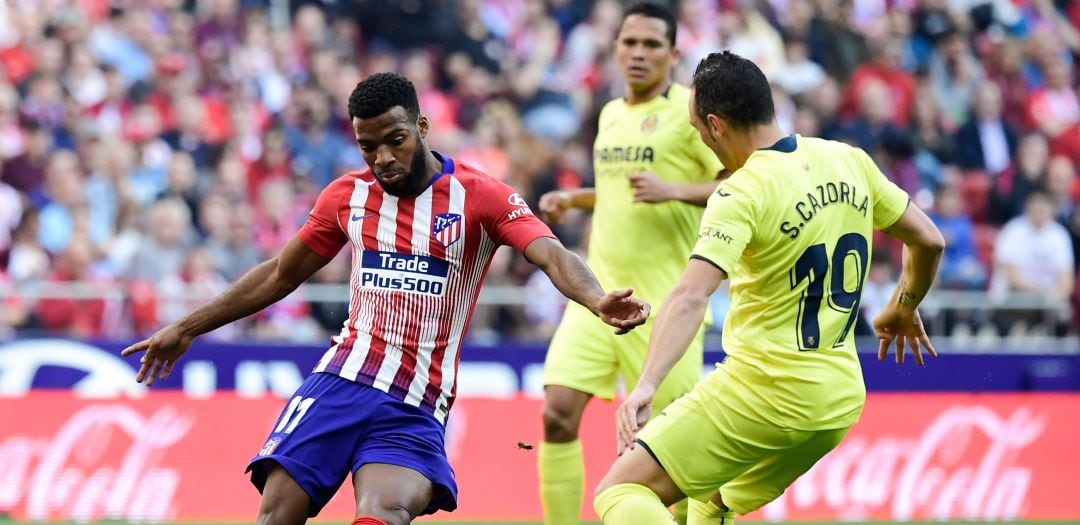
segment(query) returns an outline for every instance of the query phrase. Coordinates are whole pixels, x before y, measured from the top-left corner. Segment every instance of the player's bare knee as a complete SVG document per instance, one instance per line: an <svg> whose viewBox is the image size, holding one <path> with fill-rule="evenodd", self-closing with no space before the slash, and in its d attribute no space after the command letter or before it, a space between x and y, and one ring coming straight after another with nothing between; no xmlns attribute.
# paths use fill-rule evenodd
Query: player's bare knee
<svg viewBox="0 0 1080 525"><path fill-rule="evenodd" d="M544 436L545 441L559 443L569 442L577 439L581 416L581 413L573 408L555 402L547 401L543 410Z"/></svg>

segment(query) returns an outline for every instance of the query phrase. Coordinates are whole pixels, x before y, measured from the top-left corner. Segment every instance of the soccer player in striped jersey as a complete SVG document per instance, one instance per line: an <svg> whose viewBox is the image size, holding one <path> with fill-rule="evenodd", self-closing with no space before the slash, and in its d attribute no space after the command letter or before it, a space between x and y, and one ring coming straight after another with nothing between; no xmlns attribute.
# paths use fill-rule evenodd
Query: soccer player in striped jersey
<svg viewBox="0 0 1080 525"><path fill-rule="evenodd" d="M748 514L780 496L788 486L837 445L860 416L866 393L851 329L857 316L875 228L904 242L903 272L890 302L872 321L879 341L879 359L884 359L893 340L897 341L897 362L902 364L906 346L911 346L917 363L923 365L922 348L935 355L916 308L932 284L945 243L939 231L898 186L886 178L864 151L838 142L786 134L777 124L769 83L759 68L748 60L727 52L709 54L696 69L689 106L691 120L703 140L733 172L708 201L692 256L673 292L659 309L641 379L617 412L620 456L600 484L593 504L606 525L671 523L665 506L686 497L693 499L689 523L733 525L735 514ZM726 359L702 381L646 424L659 383L687 348L703 318L709 295L729 276L731 305L722 336Z"/></svg>
<svg viewBox="0 0 1080 525"><path fill-rule="evenodd" d="M144 351L137 380L148 385L167 376L195 337L260 310L288 295L348 245L352 253L349 318L323 357L287 405L264 445L247 467L262 497L257 524L294 524L316 515L352 472L357 506L356 525L409 523L415 516L456 508L456 485L444 448L444 425L455 396L458 354L489 263L498 245L510 245L548 274L555 287L622 333L646 321L649 306L623 290L605 294L591 272L576 255L564 248L513 189L470 166L428 149L425 140L430 124L420 113L413 83L396 74L380 73L361 81L350 96L349 107L357 142L370 169L341 176L322 191L306 223L279 255L249 271L219 297L122 352L125 356Z"/></svg>

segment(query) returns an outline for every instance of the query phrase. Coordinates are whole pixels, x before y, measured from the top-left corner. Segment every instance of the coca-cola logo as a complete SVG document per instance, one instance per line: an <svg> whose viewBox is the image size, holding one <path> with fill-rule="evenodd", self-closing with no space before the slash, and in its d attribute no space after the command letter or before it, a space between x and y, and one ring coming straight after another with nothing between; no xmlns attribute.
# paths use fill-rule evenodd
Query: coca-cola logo
<svg viewBox="0 0 1080 525"><path fill-rule="evenodd" d="M160 465L164 453L187 434L195 420L171 407L160 408L148 417L123 404L96 404L76 412L52 437L14 435L0 442L0 515L24 506L25 517L33 520L68 519L83 521L102 519L118 519L138 521L162 521L174 517L177 511L174 500L180 481L179 471Z"/></svg>
<svg viewBox="0 0 1080 525"><path fill-rule="evenodd" d="M799 509L829 509L829 514L844 520L860 520L883 513L894 519L904 521L919 518L938 519L1000 520L1025 515L1033 468L1017 463L1018 453L1038 439L1046 427L1047 419L1024 406L1003 417L987 406L959 405L941 412L918 436L887 435L871 440L857 434L858 427L833 451L802 477L782 497L762 509L766 519L779 520Z"/></svg>
<svg viewBox="0 0 1080 525"><path fill-rule="evenodd" d="M0 345L0 396L24 396L35 386L34 381L43 368L50 367L76 370L78 378L70 385L49 385L69 387L84 397L115 397L121 395L140 396L145 394L146 389L134 381L135 369L119 357L97 347L73 341L58 339L19 340Z"/></svg>

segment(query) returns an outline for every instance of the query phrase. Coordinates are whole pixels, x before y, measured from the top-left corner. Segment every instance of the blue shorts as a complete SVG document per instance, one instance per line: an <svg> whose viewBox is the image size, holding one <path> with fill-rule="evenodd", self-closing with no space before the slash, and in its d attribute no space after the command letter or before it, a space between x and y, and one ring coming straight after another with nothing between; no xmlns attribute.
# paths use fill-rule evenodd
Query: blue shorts
<svg viewBox="0 0 1080 525"><path fill-rule="evenodd" d="M310 497L309 515L313 517L326 505L350 473L369 463L391 464L415 470L429 479L433 485L433 497L422 514L429 514L441 510L451 511L456 508L457 486L444 449L444 426L429 413L398 400L379 390L331 374L317 373L309 376L289 401L264 445L248 466L252 482L261 493L274 463L280 464Z"/></svg>

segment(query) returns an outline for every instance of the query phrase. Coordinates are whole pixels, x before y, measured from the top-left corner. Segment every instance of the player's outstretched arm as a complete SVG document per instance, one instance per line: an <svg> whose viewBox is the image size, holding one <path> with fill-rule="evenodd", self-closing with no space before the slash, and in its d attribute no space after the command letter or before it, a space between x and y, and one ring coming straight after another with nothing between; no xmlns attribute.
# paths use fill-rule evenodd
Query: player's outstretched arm
<svg viewBox="0 0 1080 525"><path fill-rule="evenodd" d="M659 311L653 329L643 370L636 386L617 411L617 431L619 443L619 453L634 447L637 432L650 416L652 399L661 382L687 350L704 319L710 296L728 275L708 261L692 258L679 281Z"/></svg>
<svg viewBox="0 0 1080 525"><path fill-rule="evenodd" d="M915 204L910 204L899 220L884 232L904 243L902 274L887 306L873 320L875 333L879 340L879 360L884 360L893 341L896 341L896 363L903 364L906 345L911 347L916 363L920 366L924 365L922 347L933 357L937 355L925 331L917 308L928 292L938 271L939 262L945 246L945 242L939 230L927 216Z"/></svg>
<svg viewBox="0 0 1080 525"><path fill-rule="evenodd" d="M162 328L150 337L123 350L122 355L126 356L145 351L136 380L151 386L157 378L163 380L167 378L176 362L188 349L194 338L229 323L257 312L285 297L330 261L326 258L314 252L300 241L298 237L293 237L279 255L251 269L219 296L173 323Z"/></svg>
<svg viewBox="0 0 1080 525"><path fill-rule="evenodd" d="M549 237L541 237L529 243L524 252L526 259L546 273L551 281L564 296L586 307L606 323L616 328L616 334L624 334L647 321L650 309L648 304L632 296L632 290L616 290L605 294L592 272L578 256L566 248L556 239Z"/></svg>
<svg viewBox="0 0 1080 525"><path fill-rule="evenodd" d="M539 207L544 220L552 224L558 224L565 213L573 208L592 211L595 203L595 188L581 188L570 190L556 190L544 194L539 201Z"/></svg>
<svg viewBox="0 0 1080 525"><path fill-rule="evenodd" d="M702 207L706 205L709 198L716 189L720 181L718 180L705 183L675 183L665 181L653 172L643 171L631 175L628 180L634 191L633 198L635 202L657 203L674 200Z"/></svg>

